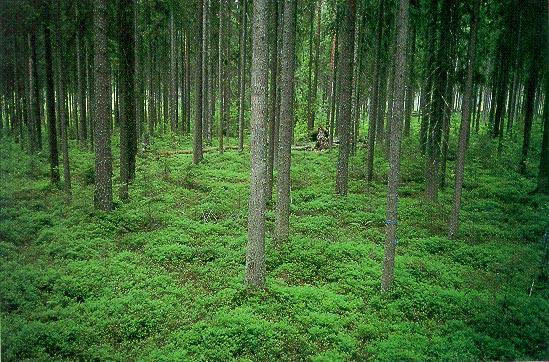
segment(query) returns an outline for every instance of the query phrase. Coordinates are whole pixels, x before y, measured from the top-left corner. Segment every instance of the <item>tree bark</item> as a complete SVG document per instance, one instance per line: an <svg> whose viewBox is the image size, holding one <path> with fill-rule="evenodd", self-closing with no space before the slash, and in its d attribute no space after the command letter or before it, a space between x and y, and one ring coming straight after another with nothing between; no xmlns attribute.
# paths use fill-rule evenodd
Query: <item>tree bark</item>
<svg viewBox="0 0 549 362"><path fill-rule="evenodd" d="M238 148L241 153L243 151L244 139L244 119L245 97L246 71L247 33L247 0L243 0L241 5L240 38L239 76L238 80L239 84L239 100L238 131L238 135L239 139Z"/></svg>
<svg viewBox="0 0 549 362"><path fill-rule="evenodd" d="M52 42L49 24L46 23L44 27L45 59L46 91L47 103L46 101L48 123L49 145L50 176L53 183L57 183L60 181L59 166L59 159L57 145L57 135L56 118L55 99L53 73L52 48ZM51 15L50 4L45 4L45 10L46 12L45 17L49 22Z"/></svg>
<svg viewBox="0 0 549 362"><path fill-rule="evenodd" d="M246 260L246 285L254 287L263 288L265 284L265 224L266 202L265 194L266 184L266 136L265 121L268 114L267 98L268 80L268 45L267 34L268 0L255 0L253 6L252 37L252 51L251 88L252 94L251 117L251 167L250 190L248 224L248 240Z"/></svg>
<svg viewBox="0 0 549 362"><path fill-rule="evenodd" d="M340 95L341 109L338 120L339 150L337 169L336 186L336 191L338 195L343 196L347 194L348 190L348 167L350 148L351 102L352 90L353 61L354 47L354 40L356 13L356 4L355 0L346 0L345 15L342 24L342 32L341 51L339 60L341 79L341 88Z"/></svg>
<svg viewBox="0 0 549 362"><path fill-rule="evenodd" d="M278 70L278 41L279 37L278 26L278 13L279 1L270 0L271 18L271 35L270 50L271 54L270 59L270 76L271 76L269 92L269 105L270 109L269 116L268 144L267 167L267 184L266 195L267 201L271 201L274 178L274 174L275 154L277 154L277 148L279 145L279 125L277 119L277 114L279 101L277 88Z"/></svg>
<svg viewBox="0 0 549 362"><path fill-rule="evenodd" d="M178 87L177 74L176 39L174 13L173 4L170 10L170 21L169 25L170 37L170 100L169 104L170 122L171 130L174 134L176 132L178 125L178 99L177 94L178 92L177 85Z"/></svg>
<svg viewBox="0 0 549 362"><path fill-rule="evenodd" d="M366 162L366 181L371 182L373 178L373 166L377 128L377 123L379 104L380 83L382 62L381 58L382 50L383 26L385 0L379 0L379 6L376 33L376 42L373 80L371 102L371 111L369 115L368 140Z"/></svg>
<svg viewBox="0 0 549 362"><path fill-rule="evenodd" d="M79 138L81 144L85 146L87 141L88 133L87 127L85 97L85 81L84 83L85 72L84 67L85 63L83 57L84 54L81 48L81 42L83 31L83 23L79 15L78 4L76 4L76 19L77 23L76 38L76 50L77 72L77 88L78 110Z"/></svg>
<svg viewBox="0 0 549 362"><path fill-rule="evenodd" d="M288 241L289 233L290 198L291 182L290 176L291 164L291 153L292 131L294 119L295 46L295 25L296 0L285 0L284 11L283 47L282 51L281 68L281 94L280 105L281 109L280 116L280 133L278 167L278 186L277 209L275 225L275 231L277 242L282 243Z"/></svg>
<svg viewBox="0 0 549 362"><path fill-rule="evenodd" d="M381 288L382 292L388 291L392 285L394 277L394 260L397 242L396 230L397 226L398 194L398 187L400 180L400 151L401 129L404 116L405 88L408 81L406 77L406 59L409 23L409 0L400 0L397 22L397 27L396 42L394 87L395 91L394 98L394 116L389 121L393 123L390 128L391 132L388 136L390 140L387 203L386 238L384 248L384 255L383 270Z"/></svg>
<svg viewBox="0 0 549 362"><path fill-rule="evenodd" d="M450 216L449 225L449 238L453 238L457 235L459 228L459 217L461 205L461 198L464 175L465 160L467 149L467 143L471 113L471 106L473 102L474 95L473 90L473 76L475 68L476 56L476 47L477 31L479 15L480 0L474 0L469 39L468 59L467 68L467 75L461 113L461 121L458 145L457 157L455 165L455 183L453 208Z"/></svg>
<svg viewBox="0 0 549 362"><path fill-rule="evenodd" d="M207 0L199 0L198 23L198 38L202 45L199 49L201 50L197 57L197 67L196 90L196 106L194 126L193 159L193 163L196 164L200 163L203 159L202 131L203 121L203 89L205 89L206 80L203 75L205 59L204 50L205 52L205 44L203 22L205 12L207 12Z"/></svg>
<svg viewBox="0 0 549 362"><path fill-rule="evenodd" d="M95 201L95 208L105 211L109 211L113 209L112 196L112 160L110 135L111 123L111 101L110 68L108 63L107 44L107 0L96 0L94 3L94 54L95 108L94 114L95 128Z"/></svg>
<svg viewBox="0 0 549 362"><path fill-rule="evenodd" d="M119 92L122 106L120 126L120 172L121 184L120 195L122 200L128 200L128 189L129 183L135 178L135 159L137 151L137 138L135 112L136 107L135 96L135 53L134 46L135 42L134 23L134 12L135 0L119 0L118 16L120 51L121 55L120 62L120 88Z"/></svg>

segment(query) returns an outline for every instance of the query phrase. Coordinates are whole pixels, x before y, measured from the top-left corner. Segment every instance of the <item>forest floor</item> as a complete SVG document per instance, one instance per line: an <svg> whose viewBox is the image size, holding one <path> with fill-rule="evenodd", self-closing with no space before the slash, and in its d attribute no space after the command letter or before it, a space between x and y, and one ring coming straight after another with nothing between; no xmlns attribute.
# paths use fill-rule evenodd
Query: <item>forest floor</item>
<svg viewBox="0 0 549 362"><path fill-rule="evenodd" d="M368 187L364 181L364 150L351 159L349 196L340 199L334 195L337 150L321 152L295 151L292 156L291 238L287 244L278 245L271 240L274 218L272 207L267 216L267 289L258 293L247 290L243 286L246 242L249 154L207 152L204 163L193 167L190 154L160 154L190 148L190 139L165 136L155 139L149 150L138 155L137 174L128 203L117 202L111 214L93 210L93 155L72 145L73 203L66 204L62 189L49 183L47 154L43 153L31 173L29 160L8 137L1 138L0 245L0 292L2 357L7 361L32 360L262 361L427 360L462 361L528 359L549 359L549 285L537 280L541 267L543 234L549 223L549 197L533 193L538 156L534 149L526 178L516 173L520 137L508 141L500 158L488 137L473 135L466 171L460 238L450 241L446 235L453 194L453 162L448 163L448 187L441 192L437 206L423 202L423 163L414 136L404 142L394 289L385 295L379 295L383 253L387 163L380 152L376 157L374 182ZM118 146L114 140L114 191L118 190ZM538 127L532 144L540 145Z"/></svg>

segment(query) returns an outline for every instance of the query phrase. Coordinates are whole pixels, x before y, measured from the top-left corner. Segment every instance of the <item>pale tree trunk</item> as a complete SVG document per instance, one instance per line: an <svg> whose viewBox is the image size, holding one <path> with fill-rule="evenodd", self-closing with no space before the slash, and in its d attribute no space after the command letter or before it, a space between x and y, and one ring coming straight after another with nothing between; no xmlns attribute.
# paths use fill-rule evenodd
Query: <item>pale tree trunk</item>
<svg viewBox="0 0 549 362"><path fill-rule="evenodd" d="M219 152L223 152L224 148L223 141L224 141L224 137L223 133L225 124L224 123L226 117L225 112L226 109L225 104L226 100L225 95L226 67L225 66L224 47L225 29L226 5L225 0L220 0L219 7L219 28L218 51L218 79L218 87L220 103L219 122L218 134Z"/></svg>
<svg viewBox="0 0 549 362"><path fill-rule="evenodd" d="M471 21L471 25L470 29L467 71L467 75L462 105L460 130L459 137L457 155L455 166L455 183L453 208L450 216L449 225L449 238L453 238L457 235L459 228L459 216L461 205L461 198L464 175L465 160L467 149L467 143L471 113L471 109L473 94L473 80L476 58L476 51L477 31L479 15L480 0L475 0Z"/></svg>
<svg viewBox="0 0 549 362"><path fill-rule="evenodd" d="M398 187L400 180L400 151L401 129L404 116L405 89L407 81L405 76L406 72L406 59L408 35L409 9L409 0L400 0L400 4L397 17L398 27L397 25L395 64L395 77L394 116L390 119L391 124L391 132L388 136L390 140L389 159L388 187L387 192L387 207L386 236L384 248L384 257L381 287L382 292L388 291L392 285L394 277L394 261L397 242L397 234Z"/></svg>
<svg viewBox="0 0 549 362"><path fill-rule="evenodd" d="M341 105L340 112L338 116L339 151L337 167L336 190L338 195L343 196L347 194L348 190L348 167L350 148L351 102L353 66L354 43L354 39L356 12L356 5L355 0L346 0L345 13L342 23L342 36L340 57L338 63L340 67L341 81L340 101Z"/></svg>
<svg viewBox="0 0 549 362"><path fill-rule="evenodd" d="M94 5L94 76L95 87L94 98L95 103L94 120L95 124L94 128L95 134L94 138L95 142L95 207L104 211L109 211L113 209L112 196L112 166L111 143L110 135L111 111L110 67L108 63L107 43L107 0L95 0Z"/></svg>
<svg viewBox="0 0 549 362"><path fill-rule="evenodd" d="M289 237L290 191L291 187L290 173L291 167L291 153L292 131L294 119L294 94L295 50L295 22L296 0L285 0L284 11L284 27L282 36L283 42L281 65L281 79L280 120L280 134L278 160L278 186L277 209L275 225L275 231L277 242L282 243L287 241Z"/></svg>
<svg viewBox="0 0 549 362"><path fill-rule="evenodd" d="M254 287L263 288L265 284L265 224L266 202L265 194L266 184L266 146L267 134L265 125L268 114L267 98L268 80L268 42L267 38L268 0L256 0L253 5L252 36L252 49L251 82L252 99L251 110L251 166L250 189L248 224L248 238L246 260L246 285Z"/></svg>

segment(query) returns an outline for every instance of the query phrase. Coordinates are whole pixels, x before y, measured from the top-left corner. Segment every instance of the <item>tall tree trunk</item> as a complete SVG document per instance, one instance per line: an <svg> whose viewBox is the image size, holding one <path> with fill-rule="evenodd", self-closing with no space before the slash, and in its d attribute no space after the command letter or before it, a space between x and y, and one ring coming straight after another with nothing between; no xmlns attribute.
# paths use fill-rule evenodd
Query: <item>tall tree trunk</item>
<svg viewBox="0 0 549 362"><path fill-rule="evenodd" d="M375 143L377 131L377 123L379 104L379 98L381 83L381 72L382 62L381 57L382 51L383 25L385 0L379 0L379 6L377 23L376 28L376 45L374 59L374 69L371 102L371 110L369 117L368 138L366 164L366 178L367 182L371 182L373 178L373 166L375 147Z"/></svg>
<svg viewBox="0 0 549 362"><path fill-rule="evenodd" d="M128 185L135 176L135 161L137 150L137 138L135 112L136 107L135 96L135 53L134 46L135 42L134 23L134 12L135 0L119 0L118 18L119 31L120 51L121 55L120 62L120 94L122 102L122 115L120 125L120 172L121 184L120 195L122 200L128 200Z"/></svg>
<svg viewBox="0 0 549 362"><path fill-rule="evenodd" d="M200 52L197 56L196 99L196 106L194 126L193 155L193 163L196 164L200 163L203 159L202 135L203 117L203 97L202 92L207 83L204 77L205 53L205 39L204 24L203 20L207 11L207 0L199 0L198 23L198 38L202 45L203 46L199 46Z"/></svg>
<svg viewBox="0 0 549 362"><path fill-rule="evenodd" d="M220 112L218 134L218 142L219 152L223 152L224 147L223 143L224 139L224 129L225 125L224 122L226 117L225 112L226 108L225 105L226 100L225 96L226 66L224 51L225 30L226 4L225 0L220 0L219 7L219 24L218 59L219 64L218 66L219 72L218 87L220 103Z"/></svg>
<svg viewBox="0 0 549 362"><path fill-rule="evenodd" d="M312 103L312 86L313 64L313 33L314 27L315 3L320 3L320 0L314 0L310 5L309 31L309 38L308 36L309 44L309 48L308 57L309 55L308 64L308 76L307 87L308 91L307 108L307 131L312 132L314 125L312 118L312 109L314 106Z"/></svg>
<svg viewBox="0 0 549 362"><path fill-rule="evenodd" d="M440 39L439 46L437 52L436 71L434 75L436 80L433 84L433 111L429 119L427 154L425 171L426 175L426 196L427 200L433 202L437 201L439 186L439 171L441 155L441 145L444 114L446 106L445 99L449 67L448 50L450 38L450 25L452 9L455 4L455 0L446 0L442 4Z"/></svg>
<svg viewBox="0 0 549 362"><path fill-rule="evenodd" d="M178 90L177 88L178 84L177 75L176 38L174 14L173 4L170 10L170 21L169 25L170 37L170 100L169 105L170 121L171 131L175 133L177 129L178 111L178 96L177 98Z"/></svg>
<svg viewBox="0 0 549 362"><path fill-rule="evenodd" d="M388 136L390 140L389 161L389 170L388 177L386 235L384 247L384 257L381 287L382 292L388 291L392 285L394 277L394 260L397 242L396 230L397 226L398 194L398 187L400 180L400 151L401 127L404 116L405 88L408 81L406 77L406 59L409 23L409 0L400 0L397 22L395 65L395 74L394 115L389 121L393 123L390 128L391 132Z"/></svg>
<svg viewBox="0 0 549 362"><path fill-rule="evenodd" d="M279 144L278 135L279 126L277 120L277 113L279 101L277 97L278 61L278 40L279 36L278 31L278 20L279 2L277 1L270 0L270 6L271 14L270 18L271 22L271 35L270 50L271 54L270 59L270 74L271 78L269 92L269 118L268 141L267 170L267 182L266 195L267 201L271 201L273 187L275 156Z"/></svg>
<svg viewBox="0 0 549 362"><path fill-rule="evenodd" d="M468 57L467 70L467 75L461 113L461 121L458 145L457 157L455 165L455 183L453 208L450 216L449 225L449 238L453 238L457 235L459 228L459 217L461 205L461 198L464 175L465 160L467 149L467 141L469 130L469 126L471 115L471 106L473 102L474 95L473 90L473 76L475 68L476 56L476 51L477 31L479 15L480 0L475 0L474 2L470 28Z"/></svg>
<svg viewBox="0 0 549 362"><path fill-rule="evenodd" d="M85 146L88 137L87 133L88 133L87 127L85 97L85 80L84 82L85 73L84 53L81 48L81 42L83 31L83 23L79 15L79 7L77 3L75 6L76 10L77 25L76 36L76 50L77 72L77 88L78 110L79 138L81 144Z"/></svg>
<svg viewBox="0 0 549 362"><path fill-rule="evenodd" d="M36 33L32 30L29 36L30 61L29 68L29 77L30 99L30 107L32 116L30 122L32 131L31 150L41 150L42 146L41 141L41 124L40 105L41 101L40 92L37 64L36 41Z"/></svg>
<svg viewBox="0 0 549 362"><path fill-rule="evenodd" d="M246 71L247 33L247 0L243 0L241 5L240 38L239 43L240 41L239 76L238 80L239 84L239 99L238 132L239 141L238 146L239 153L243 151L244 139L244 120L245 98Z"/></svg>
<svg viewBox="0 0 549 362"><path fill-rule="evenodd" d="M408 49L408 53L407 57L409 66L407 68L408 70L406 75L407 75L408 82L406 88L405 114L403 136L406 137L410 136L411 120L414 103L415 79L415 66L416 38L416 33L414 25L410 23L410 39Z"/></svg>
<svg viewBox="0 0 549 362"><path fill-rule="evenodd" d="M188 32L185 32L185 80L186 88L185 92L186 104L186 115L185 126L186 132L190 133L191 125L191 98L190 94L191 90L190 79L190 50L189 37Z"/></svg>
<svg viewBox="0 0 549 362"><path fill-rule="evenodd" d="M333 145L334 134L335 128L335 115L336 99L337 71L337 62L338 34L337 27L333 36L332 47L330 55L330 70L331 68L330 77L330 88L328 102L329 122L329 147L331 148Z"/></svg>
<svg viewBox="0 0 549 362"><path fill-rule="evenodd" d="M519 165L519 171L522 175L526 173L526 163L530 146L532 123L533 123L535 95L537 87L539 75L539 56L536 56L531 62L528 76L524 106L524 125L523 142L520 162Z"/></svg>
<svg viewBox="0 0 549 362"><path fill-rule="evenodd" d="M341 51L339 60L339 64L341 68L341 88L340 95L341 109L338 120L339 150L337 169L336 186L336 191L338 195L343 196L347 194L348 190L348 167L350 148L351 102L353 66L354 42L354 38L356 14L356 5L355 0L346 0L345 15L342 24L342 32Z"/></svg>
<svg viewBox="0 0 549 362"><path fill-rule="evenodd" d="M313 84L312 93L312 103L311 120L312 128L314 129L317 106L318 81L319 75L320 51L321 20L322 0L317 0L316 30L315 37L314 72Z"/></svg>
<svg viewBox="0 0 549 362"><path fill-rule="evenodd" d="M248 224L248 238L246 260L246 284L253 287L263 288L265 284L265 224L266 202L265 194L266 186L266 146L267 134L265 126L268 113L267 99L268 79L268 44L267 35L268 13L268 0L256 0L253 5L252 38L251 90L252 94L251 117L251 166L250 189Z"/></svg>
<svg viewBox="0 0 549 362"><path fill-rule="evenodd" d="M109 211L113 209L112 196L112 161L110 132L111 128L111 97L110 74L110 67L108 63L107 43L107 0L96 0L94 3L94 55L95 107L94 115L95 127L95 199L95 207L104 211Z"/></svg>
<svg viewBox="0 0 549 362"><path fill-rule="evenodd" d="M63 157L63 162L64 190L69 201L71 198L71 182L70 167L68 147L68 131L66 107L65 81L63 72L64 68L62 54L64 54L61 27L61 0L57 0L56 3L56 42L57 64L58 79L59 83L58 87L59 91L58 97L61 138L61 146Z"/></svg>
<svg viewBox="0 0 549 362"><path fill-rule="evenodd" d="M285 0L284 9L284 27L282 36L283 44L281 64L281 94L280 105L281 109L280 116L280 135L278 165L278 186L277 209L275 225L275 231L277 242L282 243L288 241L289 233L290 198L291 182L290 176L291 164L291 151L292 131L294 119L294 105L295 41L295 25L296 0Z"/></svg>
<svg viewBox="0 0 549 362"><path fill-rule="evenodd" d="M46 101L47 109L48 128L49 140L49 149L50 173L52 183L57 183L60 181L59 166L59 159L57 145L57 134L56 119L55 98L53 72L52 49L52 41L50 28L47 23L44 27L45 60L46 91L47 103ZM51 15L50 4L46 4L45 9L46 13L44 18L50 21Z"/></svg>

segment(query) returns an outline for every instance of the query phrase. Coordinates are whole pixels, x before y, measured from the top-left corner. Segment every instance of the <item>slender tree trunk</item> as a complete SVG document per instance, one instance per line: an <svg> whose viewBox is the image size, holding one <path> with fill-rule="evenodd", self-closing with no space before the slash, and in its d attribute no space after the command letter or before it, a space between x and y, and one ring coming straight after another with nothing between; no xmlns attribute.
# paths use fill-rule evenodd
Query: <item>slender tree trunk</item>
<svg viewBox="0 0 549 362"><path fill-rule="evenodd" d="M86 115L85 96L85 84L84 79L85 75L83 55L83 51L81 49L81 40L83 32L83 23L79 16L78 4L75 5L77 26L76 35L76 50L77 72L77 88L78 110L79 138L81 144L85 146L87 141L88 135Z"/></svg>
<svg viewBox="0 0 549 362"><path fill-rule="evenodd" d="M436 80L433 85L433 110L432 114L429 118L428 141L426 164L426 197L428 201L434 202L438 200L439 180L439 173L441 154L442 129L444 114L446 106L445 102L445 98L449 67L448 50L450 38L450 28L449 24L451 19L452 9L455 4L454 0L449 0L442 3L440 40L439 47L437 51L437 57L435 77Z"/></svg>
<svg viewBox="0 0 549 362"><path fill-rule="evenodd" d="M465 160L467 149L467 141L469 129L469 125L471 116L471 106L473 102L473 76L475 68L476 56L476 45L480 0L475 0L471 20L471 24L469 38L469 44L467 70L467 75L461 114L461 121L458 145L457 157L455 165L455 183L453 208L450 216L449 225L449 238L453 238L457 235L459 228L459 217L461 205L461 198L464 175Z"/></svg>
<svg viewBox="0 0 549 362"><path fill-rule="evenodd" d="M135 42L134 23L134 12L135 0L119 0L118 18L120 47L121 56L120 63L120 94L122 102L122 115L120 125L120 172L121 184L120 195L122 200L128 200L128 186L135 175L135 159L137 151L137 138L135 114L136 103L135 98L135 53L134 46Z"/></svg>
<svg viewBox="0 0 549 362"><path fill-rule="evenodd" d="M408 56L407 54L409 64L407 73L407 77L408 81L406 88L405 114L404 123L404 129L403 133L404 137L409 137L410 133L412 112L413 108L414 98L415 73L415 69L414 62L415 64L416 41L416 36L415 27L410 23L410 38L408 50Z"/></svg>
<svg viewBox="0 0 549 362"><path fill-rule="evenodd" d="M351 104L353 65L355 23L356 17L356 4L355 0L346 0L345 15L342 25L342 34L341 51L339 60L339 64L341 68L341 100L341 112L338 119L339 149L336 183L336 191L338 195L343 196L347 194L348 190L348 167L350 148Z"/></svg>
<svg viewBox="0 0 549 362"><path fill-rule="evenodd" d="M190 48L188 32L186 32L185 35L185 75L186 91L185 89L186 97L185 95L186 101L186 114L185 127L186 131L190 133L191 121L191 100L190 91L191 87L190 82Z"/></svg>
<svg viewBox="0 0 549 362"><path fill-rule="evenodd" d="M312 129L314 129L317 106L318 81L319 75L320 51L321 20L322 0L317 0L317 12L316 25L315 42L314 69L314 73L312 93L312 105L311 117Z"/></svg>
<svg viewBox="0 0 549 362"><path fill-rule="evenodd" d="M244 120L245 98L246 71L247 37L247 0L243 0L241 7L241 16L240 47L239 70L239 101L238 132L239 141L238 146L239 153L243 151L244 139Z"/></svg>
<svg viewBox="0 0 549 362"><path fill-rule="evenodd" d="M396 230L397 226L398 194L398 188L400 180L400 150L401 128L404 116L405 88L408 81L406 77L406 59L409 23L409 0L400 0L397 22L395 65L395 74L394 115L389 121L393 123L390 128L391 132L388 136L390 140L387 203L386 238L385 237L383 270L381 286L382 292L388 291L392 285L394 277L394 260L397 242Z"/></svg>
<svg viewBox="0 0 549 362"><path fill-rule="evenodd" d="M63 73L64 68L62 56L60 55L64 54L61 27L61 0L57 0L56 5L57 9L56 20L56 42L57 64L58 79L59 83L58 88L59 92L58 96L60 125L61 141L61 146L63 157L63 161L64 191L68 200L71 200L71 179L68 146L68 127L67 122L65 84Z"/></svg>
<svg viewBox="0 0 549 362"><path fill-rule="evenodd" d="M49 144L50 174L52 183L57 183L60 181L59 166L59 159L57 145L56 111L55 106L54 81L53 76L52 45L51 32L47 23L44 27L45 58L46 92L47 100L46 105L47 105ZM45 19L50 20L50 8L51 4L45 5L46 12Z"/></svg>
<svg viewBox="0 0 549 362"><path fill-rule="evenodd" d="M220 112L218 134L219 152L223 154L224 144L223 146L224 136L224 129L225 125L224 122L226 117L225 112L226 109L225 104L226 100L225 95L225 90L226 74L224 50L225 30L226 4L225 0L220 0L219 7L219 33L218 50L219 74L218 85L220 104Z"/></svg>
<svg viewBox="0 0 549 362"><path fill-rule="evenodd" d="M171 131L175 133L177 129L178 111L178 96L177 98L178 90L177 88L178 84L177 77L176 36L175 27L174 12L173 5L170 10L170 21L169 25L170 35L170 100L169 105L170 121Z"/></svg>
<svg viewBox="0 0 549 362"><path fill-rule="evenodd" d="M385 0L379 0L379 6L376 33L376 44L374 60L374 69L371 102L371 111L369 115L368 141L366 163L366 181L370 183L373 179L373 167L375 147L375 143L377 131L377 123L379 104L379 98L381 83L381 62L383 31L383 24Z"/></svg>
<svg viewBox="0 0 549 362"><path fill-rule="evenodd" d="M94 62L95 102L95 109L94 113L95 121L95 207L104 211L109 211L113 209L112 196L112 162L110 132L111 116L111 98L110 75L110 67L108 63L107 43L107 0L96 0L94 3L94 51L95 55Z"/></svg>
<svg viewBox="0 0 549 362"><path fill-rule="evenodd" d="M266 148L267 134L265 126L268 113L267 99L268 79L268 44L267 35L268 13L268 0L255 0L253 6L252 37L252 51L251 88L252 94L251 117L251 167L250 190L248 224L248 239L246 259L246 285L254 287L263 288L265 284L265 224L266 202L265 194L267 177L266 170Z"/></svg>
<svg viewBox="0 0 549 362"><path fill-rule="evenodd" d="M269 105L270 109L269 116L269 126L268 135L269 139L268 144L267 167L267 184L266 195L267 201L270 201L272 197L273 181L274 177L273 173L275 160L276 148L279 144L278 139L278 132L279 128L277 120L277 113L279 101L277 97L278 61L278 9L279 5L277 1L270 0L271 16L271 37L270 48L271 52L270 63L270 72L271 78L269 92Z"/></svg>
<svg viewBox="0 0 549 362"><path fill-rule="evenodd" d="M284 11L283 47L282 51L281 68L282 72L281 77L281 96L280 103L281 107L280 118L280 136L278 166L278 186L277 209L275 225L275 230L276 238L279 243L287 242L289 237L290 194L291 186L290 174L291 166L291 151L292 131L294 119L294 102L295 42L295 25L296 0L285 0Z"/></svg>
<svg viewBox="0 0 549 362"><path fill-rule="evenodd" d="M197 39L202 43L201 50L201 54L198 54L197 59L196 103L196 109L194 126L193 159L193 163L196 164L200 163L203 159L202 137L203 115L203 97L202 92L207 82L203 75L204 71L205 55L205 43L204 34L205 34L203 26L204 24L203 20L207 11L207 0L199 0L198 23L198 35Z"/></svg>
<svg viewBox="0 0 549 362"><path fill-rule="evenodd" d="M335 114L336 98L337 72L336 59L337 55L338 39L338 32L336 28L333 38L332 47L330 58L330 66L331 70L330 77L330 87L328 107L329 117L329 147L331 148L333 145L334 134L335 124Z"/></svg>
<svg viewBox="0 0 549 362"><path fill-rule="evenodd" d="M535 57L537 58L532 60L529 71L524 104L524 127L522 151L519 167L519 171L522 175L526 173L526 163L530 146L532 123L533 123L535 95L537 87L539 75L539 57Z"/></svg>
<svg viewBox="0 0 549 362"><path fill-rule="evenodd" d="M307 87L308 91L307 108L307 128L309 132L312 132L314 125L312 118L312 110L313 106L312 101L312 86L313 64L313 38L315 7L315 3L319 3L319 0L314 0L310 5L309 31L309 50L308 57L309 55L308 68L308 80Z"/></svg>
<svg viewBox="0 0 549 362"><path fill-rule="evenodd" d="M31 119L32 139L31 146L33 150L41 150L42 146L41 141L41 126L40 103L41 103L40 90L37 65L36 40L36 33L32 30L29 36L30 59L29 70L30 105L32 115Z"/></svg>

